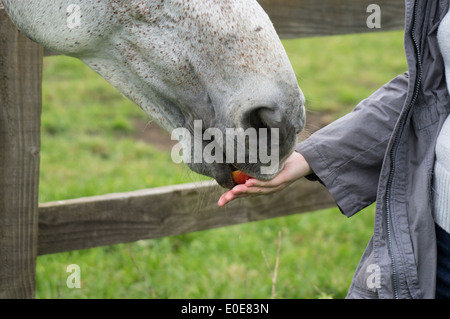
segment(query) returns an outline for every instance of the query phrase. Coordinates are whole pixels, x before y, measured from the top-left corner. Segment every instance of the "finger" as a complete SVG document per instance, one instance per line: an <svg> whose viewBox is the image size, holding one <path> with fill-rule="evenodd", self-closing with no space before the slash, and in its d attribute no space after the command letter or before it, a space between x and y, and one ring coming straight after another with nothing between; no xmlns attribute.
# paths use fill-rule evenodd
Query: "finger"
<svg viewBox="0 0 450 319"><path fill-rule="evenodd" d="M227 191L229 192L224 193L220 198L218 202L218 206L221 207L225 206L228 203L235 199L236 197L231 191Z"/></svg>
<svg viewBox="0 0 450 319"><path fill-rule="evenodd" d="M217 204L221 207L225 205L229 202L237 198L246 197L251 196L258 193L255 189L250 189L243 184L236 186L232 189L223 194L220 198Z"/></svg>
<svg viewBox="0 0 450 319"><path fill-rule="evenodd" d="M245 185L248 187L270 188L277 188L282 185L285 184L285 178L281 174L270 180L266 181L255 179L250 179L246 181Z"/></svg>
<svg viewBox="0 0 450 319"><path fill-rule="evenodd" d="M236 186L221 196L217 204L222 207L229 202L235 199L245 197L270 194L278 191L284 187L277 186L272 188L254 187L249 187L245 184L241 184Z"/></svg>

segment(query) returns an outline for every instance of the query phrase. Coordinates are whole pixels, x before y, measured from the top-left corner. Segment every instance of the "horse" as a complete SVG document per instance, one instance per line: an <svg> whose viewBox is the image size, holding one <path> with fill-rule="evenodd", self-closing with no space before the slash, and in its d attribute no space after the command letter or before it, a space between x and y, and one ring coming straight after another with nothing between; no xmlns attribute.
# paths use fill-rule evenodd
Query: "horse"
<svg viewBox="0 0 450 319"><path fill-rule="evenodd" d="M272 179L282 167L283 161L293 152L297 139L297 134L303 129L305 122L305 99L283 46L269 17L256 0L3 0L6 12L18 29L32 40L55 52L79 59L105 79L125 96L136 104L157 123L169 132L183 127L185 134L194 134L196 129L203 134L214 127L231 146L241 136L247 152L251 152L250 145L246 139L248 129L254 128L258 135L264 129L276 130L277 135L271 135L263 142L270 148L277 144L279 164L273 171L263 173L261 169L265 164L259 159L249 162L247 155L243 161L237 161L236 154L226 157L232 159L225 161L192 161L187 164L192 171L214 178L218 184L226 188L232 188L235 184L231 173L238 168L250 176L264 180ZM194 143L204 150L209 145L205 139L199 142L187 143L192 148L182 151L194 153ZM235 149L218 145L214 152L228 155ZM227 129L239 129L233 138L226 137ZM211 139L221 139L216 133ZM180 141L187 136L179 136ZM276 137L278 144L273 143Z"/></svg>

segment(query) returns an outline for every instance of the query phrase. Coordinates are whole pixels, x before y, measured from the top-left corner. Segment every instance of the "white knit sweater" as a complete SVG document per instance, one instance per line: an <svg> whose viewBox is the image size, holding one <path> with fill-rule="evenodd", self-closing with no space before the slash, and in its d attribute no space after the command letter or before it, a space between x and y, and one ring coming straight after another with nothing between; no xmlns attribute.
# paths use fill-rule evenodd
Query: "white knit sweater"
<svg viewBox="0 0 450 319"><path fill-rule="evenodd" d="M434 217L437 224L450 233L450 117L447 118L439 135L436 146L436 159L434 169L434 179L433 183L434 197Z"/></svg>
<svg viewBox="0 0 450 319"><path fill-rule="evenodd" d="M434 215L435 221L438 225L449 233L450 233L450 115L446 120L438 137L435 150L436 154L436 158L434 168L433 188L434 200ZM447 86L450 92L450 13L447 14L440 25L438 33L438 39L441 52L444 61L447 84Z"/></svg>

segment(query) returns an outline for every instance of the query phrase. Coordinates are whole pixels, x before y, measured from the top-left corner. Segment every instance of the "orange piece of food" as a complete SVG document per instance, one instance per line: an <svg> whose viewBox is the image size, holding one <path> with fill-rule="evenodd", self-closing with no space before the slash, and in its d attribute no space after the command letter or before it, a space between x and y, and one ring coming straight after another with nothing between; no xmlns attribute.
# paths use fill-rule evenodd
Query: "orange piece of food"
<svg viewBox="0 0 450 319"><path fill-rule="evenodd" d="M248 175L239 170L235 170L237 171L233 171L232 174L233 180L238 184L245 184L246 181L252 177Z"/></svg>

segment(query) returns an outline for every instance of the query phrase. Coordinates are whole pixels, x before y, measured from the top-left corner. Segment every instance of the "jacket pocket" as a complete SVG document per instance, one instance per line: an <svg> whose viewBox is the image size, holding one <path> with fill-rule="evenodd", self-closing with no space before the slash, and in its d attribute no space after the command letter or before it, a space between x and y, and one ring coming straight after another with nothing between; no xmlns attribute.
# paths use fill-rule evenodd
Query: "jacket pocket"
<svg viewBox="0 0 450 319"><path fill-rule="evenodd" d="M414 110L412 118L413 120L414 126L418 129L416 130L421 130L435 123L439 120L439 113L436 107L434 106L421 106Z"/></svg>

